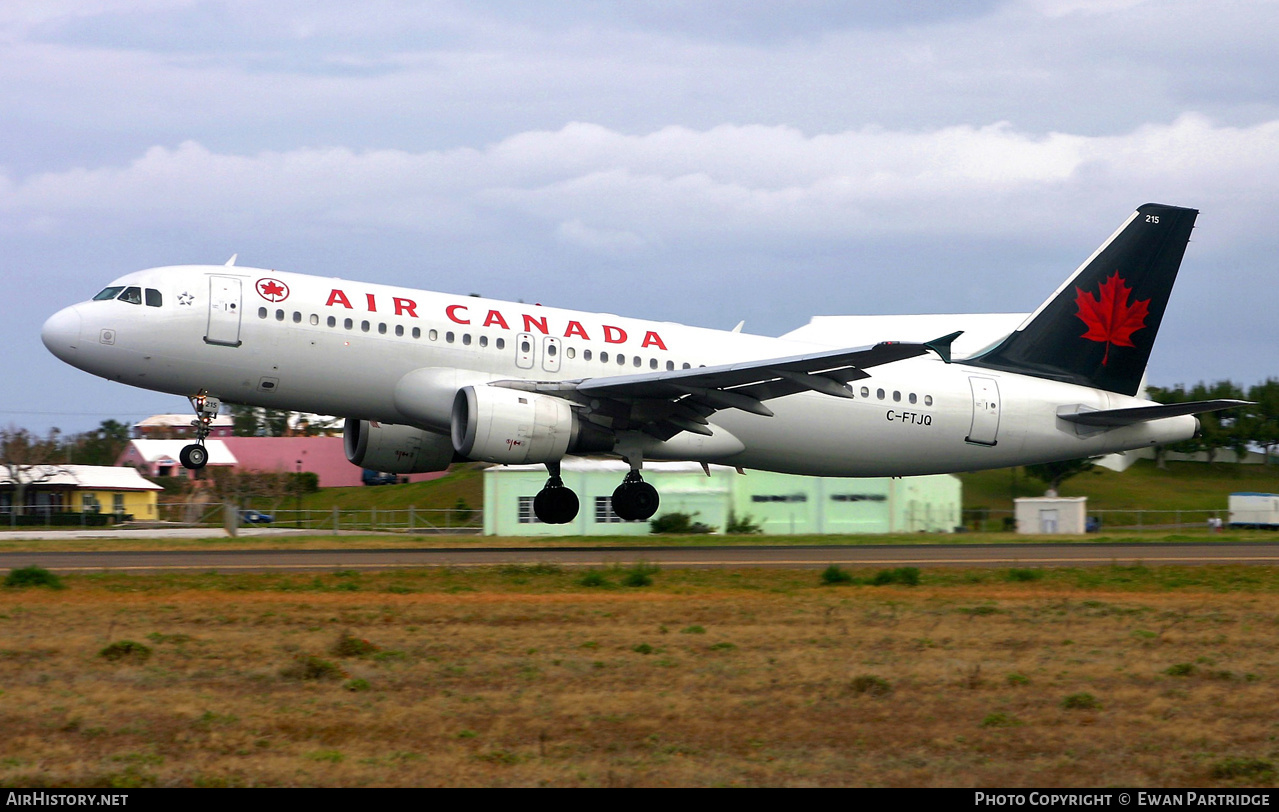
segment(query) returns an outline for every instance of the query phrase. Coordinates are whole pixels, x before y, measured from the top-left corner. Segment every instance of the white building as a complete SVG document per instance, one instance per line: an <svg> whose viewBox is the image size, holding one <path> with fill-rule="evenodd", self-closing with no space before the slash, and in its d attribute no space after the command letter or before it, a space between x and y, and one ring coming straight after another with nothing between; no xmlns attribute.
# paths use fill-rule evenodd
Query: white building
<svg viewBox="0 0 1279 812"><path fill-rule="evenodd" d="M698 463L644 463L643 477L657 488L662 501L657 515L678 512L693 515L695 520L723 532L731 511L739 521L748 517L767 534L813 534L951 532L961 521L961 486L958 478L948 475L900 478L818 478L749 470L741 475L732 467L711 465L709 477ZM548 535L642 535L650 532L648 521L624 522L612 512L611 495L628 470L626 463L615 460L566 458L560 467L563 483L577 494L581 506L576 520L563 526L538 523L532 509L532 501L547 479L545 465L492 466L484 471L484 534L511 536Z"/></svg>

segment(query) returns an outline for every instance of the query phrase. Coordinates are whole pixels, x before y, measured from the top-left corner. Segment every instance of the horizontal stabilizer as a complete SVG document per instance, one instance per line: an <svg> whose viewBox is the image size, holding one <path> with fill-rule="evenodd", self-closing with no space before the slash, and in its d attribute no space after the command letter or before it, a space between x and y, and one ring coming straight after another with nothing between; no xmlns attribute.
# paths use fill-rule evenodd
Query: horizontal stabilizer
<svg viewBox="0 0 1279 812"><path fill-rule="evenodd" d="M1091 411L1057 415L1062 419L1079 425L1111 428L1131 425L1152 420L1223 410L1251 404L1247 401L1228 399L1213 400L1144 407Z"/></svg>

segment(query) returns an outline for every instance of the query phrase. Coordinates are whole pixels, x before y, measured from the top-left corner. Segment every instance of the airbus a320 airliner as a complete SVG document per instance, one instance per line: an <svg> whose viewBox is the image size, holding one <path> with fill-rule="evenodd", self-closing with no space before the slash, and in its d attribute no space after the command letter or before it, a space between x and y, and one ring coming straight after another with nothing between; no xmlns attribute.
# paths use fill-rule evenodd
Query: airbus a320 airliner
<svg viewBox="0 0 1279 812"><path fill-rule="evenodd" d="M1137 397L1152 346L1195 221L1196 210L1151 204L1142 206L1036 310L989 347L952 358L958 331L921 341L889 335L866 347L776 338L237 266L177 266L138 271L118 278L91 299L58 311L43 325L42 341L57 358L93 374L134 386L188 396L196 412L197 441L182 450L181 464L196 470L208 461L203 439L222 402L344 416L346 456L356 465L394 473L436 472L459 460L546 464L550 477L533 502L540 521L567 524L578 512L578 497L559 479L560 462L565 455L620 455L632 468L612 496L612 510L624 520L648 519L658 510L658 492L640 476L644 459L682 460L819 476L899 476L963 471L1080 458L1189 439L1197 432L1196 414L1242 404L1230 399L1161 406Z"/></svg>

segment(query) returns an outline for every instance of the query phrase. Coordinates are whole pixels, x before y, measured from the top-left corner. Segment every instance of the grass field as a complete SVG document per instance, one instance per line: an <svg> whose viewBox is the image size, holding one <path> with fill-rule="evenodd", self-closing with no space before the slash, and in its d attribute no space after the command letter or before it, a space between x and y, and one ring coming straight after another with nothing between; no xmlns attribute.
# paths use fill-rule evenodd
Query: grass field
<svg viewBox="0 0 1279 812"><path fill-rule="evenodd" d="M902 573L853 572L853 583L827 586L815 571L600 570L585 574L540 566L468 571L428 570L384 574L80 576L65 578L66 590L0 588L0 784L7 786L529 786L1198 786L1273 785L1279 754L1279 604L1279 569L1263 567L1114 567L1049 570L924 570L914 587Z"/></svg>

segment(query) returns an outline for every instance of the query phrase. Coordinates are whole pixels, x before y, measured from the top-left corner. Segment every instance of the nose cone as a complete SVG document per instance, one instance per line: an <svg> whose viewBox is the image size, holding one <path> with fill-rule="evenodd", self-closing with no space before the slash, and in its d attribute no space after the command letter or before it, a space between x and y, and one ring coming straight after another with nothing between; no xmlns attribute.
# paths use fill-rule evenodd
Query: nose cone
<svg viewBox="0 0 1279 812"><path fill-rule="evenodd" d="M49 318L43 326L41 336L46 348L58 358L68 363L74 363L75 354L80 339L81 319L77 309L73 306L59 311Z"/></svg>

